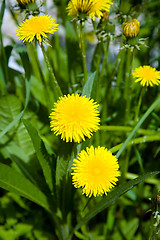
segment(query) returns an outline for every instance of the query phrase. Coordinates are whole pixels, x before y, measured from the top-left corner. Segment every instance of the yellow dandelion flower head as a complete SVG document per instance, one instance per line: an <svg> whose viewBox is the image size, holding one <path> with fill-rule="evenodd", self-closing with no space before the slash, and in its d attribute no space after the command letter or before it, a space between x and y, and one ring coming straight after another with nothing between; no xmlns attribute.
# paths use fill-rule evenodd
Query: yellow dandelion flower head
<svg viewBox="0 0 160 240"><path fill-rule="evenodd" d="M123 33L126 37L131 38L136 37L138 34L140 30L140 23L137 19L133 19L123 24Z"/></svg>
<svg viewBox="0 0 160 240"><path fill-rule="evenodd" d="M89 149L87 146L86 150L87 151L83 150L79 153L78 158L73 160L73 165L72 169L73 169L72 177L72 181L75 188L83 188L82 193L83 194L85 194L90 197L93 195L94 197L105 194L111 190L114 186L118 180L118 178L117 178L120 174L118 170L119 169L119 165L115 156L113 156L111 152L106 149L108 148L102 147L94 148L92 145Z"/></svg>
<svg viewBox="0 0 160 240"><path fill-rule="evenodd" d="M73 142L71 141L78 142L78 143L85 139L84 135L85 136L89 138L92 136L92 132L98 131L100 119L99 117L98 104L92 99L88 98L85 96L81 96L78 94L71 94L73 95L68 94L67 96L61 97L59 99L54 105L54 107L49 117L50 117L51 121L50 123L51 129L57 135L61 135L61 139L62 139L67 142Z"/></svg>
<svg viewBox="0 0 160 240"><path fill-rule="evenodd" d="M149 66L143 65L145 66L141 66L137 68L135 68L135 69L132 74L133 74L133 77L138 79L135 80L135 82L141 82L139 83L143 86L153 86L155 83L155 85L159 85L160 83L160 71L157 71L156 68L154 68Z"/></svg>
<svg viewBox="0 0 160 240"><path fill-rule="evenodd" d="M18 2L20 6L24 7L31 3L34 3L36 1L34 0L17 0L17 2Z"/></svg>
<svg viewBox="0 0 160 240"><path fill-rule="evenodd" d="M69 4L68 2L67 12L68 10L68 15L71 15L72 17L76 17L84 19L87 17L91 17L94 21L96 16L97 17L100 19L103 15L103 11L107 11L109 12L111 4L113 4L113 1L111 0L70 0Z"/></svg>
<svg viewBox="0 0 160 240"><path fill-rule="evenodd" d="M19 40L23 40L23 42L27 41L29 42L33 41L34 38L40 42L42 42L42 39L43 37L48 38L46 34L48 33L53 34L58 28L58 24L55 24L55 19L47 15L42 15L44 16L33 16L33 17L26 20L21 23L17 30L16 37L17 35Z"/></svg>

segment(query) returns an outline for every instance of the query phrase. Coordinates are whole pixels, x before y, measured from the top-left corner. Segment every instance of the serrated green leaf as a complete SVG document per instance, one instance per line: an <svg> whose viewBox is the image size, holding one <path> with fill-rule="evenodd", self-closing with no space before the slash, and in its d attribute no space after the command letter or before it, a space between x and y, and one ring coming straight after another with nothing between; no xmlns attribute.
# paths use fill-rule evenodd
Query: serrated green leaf
<svg viewBox="0 0 160 240"><path fill-rule="evenodd" d="M41 148L44 147L44 144L37 131L30 123L28 120L24 119L23 122L31 138L36 154L42 169L46 182L48 185L51 191L52 192L53 192L52 175L52 173L50 165L48 159L45 158L42 153Z"/></svg>
<svg viewBox="0 0 160 240"><path fill-rule="evenodd" d="M4 164L0 163L0 187L8 191L14 192L15 193L30 200L46 209L47 210L49 211L49 208L46 196L34 185L27 179L16 171L10 167Z"/></svg>
<svg viewBox="0 0 160 240"><path fill-rule="evenodd" d="M85 215L85 217L81 219L74 229L74 231L78 230L81 226L90 220L105 209L114 203L120 196L124 194L130 190L135 186L140 183L146 180L146 179L156 175L160 173L160 171L153 171L155 172L147 173L135 179L131 180L128 182L118 187L117 187L105 197L100 201L96 204L95 205L92 209L90 209L89 213Z"/></svg>
<svg viewBox="0 0 160 240"><path fill-rule="evenodd" d="M58 157L57 159L56 172L56 185L59 186L60 186L60 184L62 180L66 174L68 165L68 161Z"/></svg>

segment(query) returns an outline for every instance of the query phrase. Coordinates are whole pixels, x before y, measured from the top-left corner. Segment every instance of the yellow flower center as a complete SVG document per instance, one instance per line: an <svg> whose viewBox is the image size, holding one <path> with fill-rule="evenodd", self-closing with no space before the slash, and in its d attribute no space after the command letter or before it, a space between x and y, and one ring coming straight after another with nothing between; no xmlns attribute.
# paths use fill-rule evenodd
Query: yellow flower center
<svg viewBox="0 0 160 240"><path fill-rule="evenodd" d="M156 78L156 73L155 69L150 68L146 68L145 71L141 71L141 78L148 80L150 80L154 78Z"/></svg>

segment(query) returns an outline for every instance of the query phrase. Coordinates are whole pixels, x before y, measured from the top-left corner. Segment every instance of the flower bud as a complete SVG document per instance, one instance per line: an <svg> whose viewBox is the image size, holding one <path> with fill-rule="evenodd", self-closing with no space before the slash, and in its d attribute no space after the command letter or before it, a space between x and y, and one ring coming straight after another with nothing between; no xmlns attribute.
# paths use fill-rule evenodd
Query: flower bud
<svg viewBox="0 0 160 240"><path fill-rule="evenodd" d="M18 3L21 8L25 9L28 4L33 3L36 1L34 0L17 0Z"/></svg>
<svg viewBox="0 0 160 240"><path fill-rule="evenodd" d="M134 20L131 20L123 24L123 35L124 33L125 37L130 38L132 38L137 36L140 30L140 24L138 20L136 19L132 19Z"/></svg>

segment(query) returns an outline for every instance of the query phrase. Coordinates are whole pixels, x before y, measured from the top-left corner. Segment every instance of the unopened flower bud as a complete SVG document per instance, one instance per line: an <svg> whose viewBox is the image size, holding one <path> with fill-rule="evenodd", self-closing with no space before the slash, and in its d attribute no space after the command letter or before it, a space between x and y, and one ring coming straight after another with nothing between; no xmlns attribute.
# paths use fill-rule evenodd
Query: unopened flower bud
<svg viewBox="0 0 160 240"><path fill-rule="evenodd" d="M24 9L24 7L25 9L27 5L31 3L34 3L36 1L34 0L17 0L18 3L20 7Z"/></svg>
<svg viewBox="0 0 160 240"><path fill-rule="evenodd" d="M132 19L134 20L131 20L123 24L123 35L124 33L125 37L130 38L132 38L137 36L140 30L140 24L138 20L136 19Z"/></svg>

